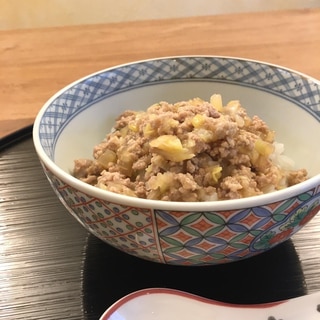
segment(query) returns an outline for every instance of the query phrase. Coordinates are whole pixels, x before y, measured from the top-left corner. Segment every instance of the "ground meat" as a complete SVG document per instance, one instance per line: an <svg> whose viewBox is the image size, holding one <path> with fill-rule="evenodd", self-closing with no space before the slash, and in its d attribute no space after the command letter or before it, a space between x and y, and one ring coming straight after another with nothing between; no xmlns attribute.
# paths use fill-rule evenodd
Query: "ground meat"
<svg viewBox="0 0 320 320"><path fill-rule="evenodd" d="M77 159L79 160L75 160L74 169L74 176L83 181L89 184L93 184L93 185L97 183L97 179L103 169L103 167L96 161L85 159Z"/></svg>
<svg viewBox="0 0 320 320"><path fill-rule="evenodd" d="M275 152L275 134L258 115L250 118L238 101L231 101L223 107L221 95L213 95L208 103L198 98L173 104L162 102L150 106L146 112L127 111L119 116L113 129L100 144L94 147L92 160L80 159L75 161L74 175L81 180L106 190L135 197L168 201L200 201L236 199L258 195L287 187L303 181L308 178L306 169L297 170L281 168L274 160L282 155Z"/></svg>
<svg viewBox="0 0 320 320"><path fill-rule="evenodd" d="M287 180L288 182L288 186L291 186L299 183L305 181L307 175L307 171L304 169L299 169L301 170L291 171L289 172Z"/></svg>

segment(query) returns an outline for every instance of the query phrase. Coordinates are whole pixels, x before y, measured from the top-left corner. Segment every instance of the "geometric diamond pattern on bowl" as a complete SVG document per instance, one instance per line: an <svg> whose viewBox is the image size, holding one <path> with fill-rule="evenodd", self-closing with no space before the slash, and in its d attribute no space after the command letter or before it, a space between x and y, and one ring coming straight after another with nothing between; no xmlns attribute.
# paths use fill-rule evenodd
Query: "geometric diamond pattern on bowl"
<svg viewBox="0 0 320 320"><path fill-rule="evenodd" d="M59 198L66 203L70 213L88 230L100 239L113 246L132 255L143 257L144 259L158 262L162 262L162 255L158 247L155 226L153 218L152 210L123 206L89 197L86 194L74 189L56 177L51 175L50 171L46 170L46 174L58 193Z"/></svg>
<svg viewBox="0 0 320 320"><path fill-rule="evenodd" d="M313 189L304 194L300 199L291 199L274 203L260 208L218 212L168 212L161 210L155 210L157 221L160 243L166 263L183 265L210 264L214 261L227 262L236 261L245 256L253 256L274 246L275 239L285 241L301 227L301 220L309 214L316 214L320 209L320 195L319 190ZM305 199L309 200L301 207L300 205Z"/></svg>

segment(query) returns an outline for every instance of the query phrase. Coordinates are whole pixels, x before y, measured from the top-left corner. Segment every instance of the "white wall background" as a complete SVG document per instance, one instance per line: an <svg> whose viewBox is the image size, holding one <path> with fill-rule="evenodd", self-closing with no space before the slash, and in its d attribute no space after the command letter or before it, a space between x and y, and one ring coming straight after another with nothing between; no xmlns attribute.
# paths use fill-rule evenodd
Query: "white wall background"
<svg viewBox="0 0 320 320"><path fill-rule="evenodd" d="M9 29L43 27L111 22L167 18L219 14L241 12L303 8L320 7L320 0L0 0L0 30Z"/></svg>

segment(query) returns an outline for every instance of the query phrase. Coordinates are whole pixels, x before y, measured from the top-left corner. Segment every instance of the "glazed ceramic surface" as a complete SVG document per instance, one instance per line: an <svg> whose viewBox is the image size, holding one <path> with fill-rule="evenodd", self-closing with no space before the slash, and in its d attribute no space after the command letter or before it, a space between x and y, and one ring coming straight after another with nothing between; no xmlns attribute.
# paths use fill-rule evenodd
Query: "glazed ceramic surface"
<svg viewBox="0 0 320 320"><path fill-rule="evenodd" d="M316 293L284 301L263 304L251 305L234 305L220 302L204 298L181 291L158 288L152 288L134 292L126 296L119 300L114 304L101 316L100 320L148 320L152 319L163 320L178 320L176 319L191 320L197 319L206 320L224 320L228 319L247 320L316 320L320 319L320 293Z"/></svg>
<svg viewBox="0 0 320 320"><path fill-rule="evenodd" d="M70 213L88 230L107 243L127 253L156 262L181 265L196 265L215 264L235 261L261 253L288 239L311 219L320 210L320 170L318 140L320 133L320 83L313 79L294 71L260 62L234 58L197 56L164 58L137 62L101 71L78 81L65 88L49 100L38 114L34 127L34 140L37 152L53 188ZM88 185L71 176L74 158L91 158L93 146L100 142L111 129L116 117L126 109L141 110L161 100L172 102L198 97L208 100L213 93L221 93L225 102L238 99L251 115L257 114L276 131L277 141L284 143L287 155L295 160L297 167L307 168L312 178L305 182L287 189L264 195L245 199L198 203L180 203L139 199L112 193Z"/></svg>

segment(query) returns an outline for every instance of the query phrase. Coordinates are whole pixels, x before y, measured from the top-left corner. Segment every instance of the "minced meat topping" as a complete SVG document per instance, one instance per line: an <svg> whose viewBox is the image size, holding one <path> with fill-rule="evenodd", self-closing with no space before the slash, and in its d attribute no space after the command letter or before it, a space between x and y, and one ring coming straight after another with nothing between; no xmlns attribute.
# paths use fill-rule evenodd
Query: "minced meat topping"
<svg viewBox="0 0 320 320"><path fill-rule="evenodd" d="M160 102L151 106L145 111L126 111L119 116L111 133L107 134L104 140L93 149L93 159L75 159L74 176L99 188L130 196L149 199L169 201L206 201L243 198L278 190L298 183L307 179L306 169L294 170L289 166L279 166L278 158L282 157L282 165L286 159L282 154L276 152L275 134L259 116L249 117L245 109L241 106L239 101L231 101L224 106L220 95L214 94L208 103L199 98L176 103Z"/></svg>

